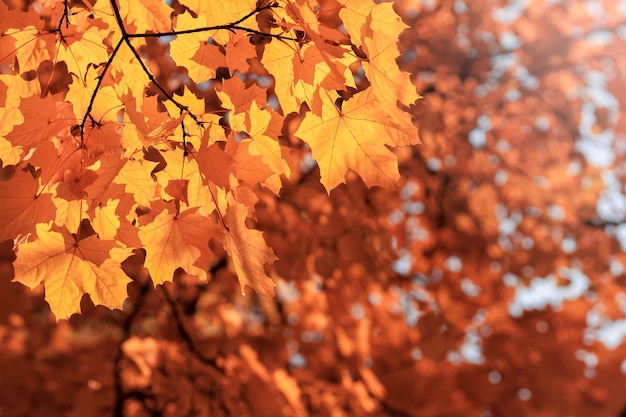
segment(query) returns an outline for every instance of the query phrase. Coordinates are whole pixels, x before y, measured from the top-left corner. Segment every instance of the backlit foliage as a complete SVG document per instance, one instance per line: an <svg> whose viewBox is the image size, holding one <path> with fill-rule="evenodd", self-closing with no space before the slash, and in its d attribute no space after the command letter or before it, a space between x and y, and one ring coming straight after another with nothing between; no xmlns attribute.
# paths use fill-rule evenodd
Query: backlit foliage
<svg viewBox="0 0 626 417"><path fill-rule="evenodd" d="M205 281L210 268L221 261L214 249L221 246L227 253L244 292L248 285L261 295L274 296L274 282L265 270L276 258L259 231L247 223L259 200L254 190L267 189L278 196L285 180L298 178L300 160L308 151L321 170L321 182L329 192L344 182L346 174L354 169L368 185L394 186L400 177L392 148L419 143L407 109L418 97L407 73L397 68L398 36L406 27L389 3L339 2L321 7L307 1L241 1L229 3L181 1L171 5L155 0L108 0L80 3L65 0L34 4L24 12L0 3L3 71L0 82L3 87L1 160L6 173L2 186L1 239L15 239L15 279L33 288L43 283L47 300L58 319L79 311L81 297L87 293L95 304L119 309L126 296L127 277L120 265L138 249L146 250L145 265L156 285L172 279L177 269Z"/></svg>

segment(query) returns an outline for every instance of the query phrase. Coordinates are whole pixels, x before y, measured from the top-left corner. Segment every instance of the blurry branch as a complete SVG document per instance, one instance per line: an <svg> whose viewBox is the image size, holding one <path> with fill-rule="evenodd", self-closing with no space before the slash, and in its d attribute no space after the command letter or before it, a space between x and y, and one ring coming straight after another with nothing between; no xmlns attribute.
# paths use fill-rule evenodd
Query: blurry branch
<svg viewBox="0 0 626 417"><path fill-rule="evenodd" d="M190 334L187 330L183 322L178 306L176 302L165 285L161 285L160 287L165 299L170 307L177 329L184 343L191 354L204 364L210 366L221 374L223 374L223 371L214 358L208 358L204 356L196 346Z"/></svg>
<svg viewBox="0 0 626 417"><path fill-rule="evenodd" d="M604 228L608 226L617 226L621 225L626 224L626 220L615 221L611 221L602 219L596 219L586 219L582 221L583 224L589 227L598 228Z"/></svg>
<svg viewBox="0 0 626 417"><path fill-rule="evenodd" d="M114 409L114 417L124 417L124 403L126 399L132 397L132 393L125 394L121 374L121 362L124 356L123 347L124 343L130 338L131 332L131 328L135 319L142 308L150 291L153 287L151 279L145 279L140 285L140 291L135 301L132 305L122 325L122 334L114 361L114 390L115 394Z"/></svg>

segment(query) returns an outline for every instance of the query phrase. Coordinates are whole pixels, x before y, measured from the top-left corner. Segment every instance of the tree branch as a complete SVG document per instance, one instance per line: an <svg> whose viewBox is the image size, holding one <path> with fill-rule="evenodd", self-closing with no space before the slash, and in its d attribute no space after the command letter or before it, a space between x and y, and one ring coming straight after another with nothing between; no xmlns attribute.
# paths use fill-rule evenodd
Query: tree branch
<svg viewBox="0 0 626 417"><path fill-rule="evenodd" d="M91 113L97 94L103 81L105 75L112 62L123 42L123 37L117 44L114 49L113 52L105 64L101 74L98 77L98 81L96 86L92 94L86 111L80 125L80 131L81 145L83 144L84 136L84 130L86 122L88 118L92 118Z"/></svg>
<svg viewBox="0 0 626 417"><path fill-rule="evenodd" d="M183 324L181 316L175 301L172 297L167 288L162 284L161 287L165 299L169 305L178 331L184 343L192 355L198 359L202 363L210 366L221 374L225 373L216 363L215 359L207 358L201 354L201 353L197 348L191 336Z"/></svg>
<svg viewBox="0 0 626 417"><path fill-rule="evenodd" d="M121 375L121 369L120 362L124 356L123 345L130 337L130 329L137 315L142 308L149 292L153 287L152 281L150 279L146 279L142 284L141 282L140 292L131 310L128 314L122 326L122 337L119 343L118 348L114 362L114 373L113 377L114 381L114 390L115 394L114 413L114 417L123 417L124 415L123 411L124 403L128 396L124 394L124 390Z"/></svg>

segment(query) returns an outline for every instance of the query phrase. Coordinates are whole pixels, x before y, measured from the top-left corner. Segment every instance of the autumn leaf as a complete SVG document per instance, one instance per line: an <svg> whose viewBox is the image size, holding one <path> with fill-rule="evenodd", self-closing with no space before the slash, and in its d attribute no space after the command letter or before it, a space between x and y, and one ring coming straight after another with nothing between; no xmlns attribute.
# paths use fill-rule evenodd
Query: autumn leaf
<svg viewBox="0 0 626 417"><path fill-rule="evenodd" d="M344 90L348 87L354 87L354 81L348 66L355 60L347 53L348 49L323 43L319 45L314 43L308 43L300 47L295 47L286 42L274 41L266 46L261 62L275 78L275 90L282 107L286 109L296 109L305 101L319 115L321 104L319 96L321 90Z"/></svg>
<svg viewBox="0 0 626 417"><path fill-rule="evenodd" d="M328 191L345 182L345 176L349 169L356 171L368 186L393 186L399 179L396 156L387 146L397 147L420 143L418 138L412 127L407 127L408 114L405 118L405 123L400 124L391 118L370 89L357 95L342 104L341 108L334 102L330 94L323 95L322 115L318 116L308 112L295 134L304 140L311 148L312 153L320 168L322 182Z"/></svg>
<svg viewBox="0 0 626 417"><path fill-rule="evenodd" d="M207 215L213 211L215 204L212 195L203 179L196 158L181 157L180 150L176 148L172 149L167 149L163 146L159 147L161 159L166 165L155 174L156 178L161 190L161 196L164 201L176 200L180 203L183 210L187 208L200 207L203 213ZM214 170L216 167L211 166L210 170Z"/></svg>
<svg viewBox="0 0 626 417"><path fill-rule="evenodd" d="M143 32L152 31L155 32L165 32L171 30L171 25L170 16L173 10L165 3L156 3L146 0L120 0L120 10L122 17L125 17L127 22L134 25L136 32Z"/></svg>
<svg viewBox="0 0 626 417"><path fill-rule="evenodd" d="M180 267L190 274L206 280L208 270L213 256L209 248L209 240L210 236L216 235L216 225L214 220L205 216L201 215L198 208L189 209L181 213L177 213L173 204L161 205L161 209L156 213L140 218L139 237L147 252L145 266L149 270L154 284L159 284L172 279L175 270Z"/></svg>
<svg viewBox="0 0 626 417"><path fill-rule="evenodd" d="M43 99L36 97L23 98L20 104L21 117L22 123L16 125L6 137L13 145L22 147L26 151L42 142L67 136L66 126L67 127L68 120L72 120L73 116L70 107L67 103L61 103L49 96Z"/></svg>
<svg viewBox="0 0 626 417"><path fill-rule="evenodd" d="M124 192L124 186L119 184L112 184L101 197L102 201L88 211L92 224L94 230L100 239L109 240L117 240L119 244L129 248L138 248L142 245L138 235L138 229L135 225L137 218L137 209L138 205L135 201L132 195Z"/></svg>
<svg viewBox="0 0 626 417"><path fill-rule="evenodd" d="M103 41L107 38L112 30L107 24L94 17L94 15L86 13L76 13L72 20L72 24L68 29L64 37L64 42L59 43L55 59L65 62L68 68L68 72L77 76L79 80L84 80L87 72L88 65L94 65L106 62L108 58L108 53L107 48Z"/></svg>
<svg viewBox="0 0 626 417"><path fill-rule="evenodd" d="M246 222L249 212L245 204L238 202L230 192L226 198L227 207L224 219L228 228L223 238L224 247L230 256L242 290L245 295L247 285L258 294L273 297L275 284L265 271L264 266L273 263L276 258L272 250L267 246L261 231L247 227Z"/></svg>
<svg viewBox="0 0 626 417"><path fill-rule="evenodd" d="M229 42L225 45L226 59L227 64L230 71L233 72L237 70L243 73L247 72L250 68L248 61L250 59L256 58L256 48L250 41L250 36L244 32L238 31L231 34Z"/></svg>
<svg viewBox="0 0 626 417"><path fill-rule="evenodd" d="M249 111L238 116L244 115L248 117L238 117L232 114L229 121L234 132L245 135L246 137L239 142L248 144L248 151L251 156L260 156L271 171L277 174L283 174L288 178L290 175L290 170L286 162L281 155L281 148L279 142L273 137L268 136L268 131L271 127L272 122L277 120L281 124L282 118L278 115L265 109L261 109L256 105L252 105Z"/></svg>
<svg viewBox="0 0 626 417"><path fill-rule="evenodd" d="M214 143L207 147L206 145L207 141L205 140L195 157L198 163L199 169L205 179L216 185L226 189L229 187L229 177L232 170L233 158L222 149L219 142Z"/></svg>
<svg viewBox="0 0 626 417"><path fill-rule="evenodd" d="M125 252L117 248L115 241L109 240L101 240L94 234L85 238L78 238L63 227L57 228L41 222L36 226L36 240L20 244L18 250L18 258L14 263L15 273L21 283L33 288L43 283L46 291L46 299L57 319L64 319L75 313L80 312L80 300L84 294L89 294L94 304L120 309L126 296L126 286L130 279L122 270L119 263L125 258Z"/></svg>
<svg viewBox="0 0 626 417"><path fill-rule="evenodd" d="M208 42L208 35L205 33L191 33L189 34L181 35L170 43L170 55L179 66L187 68L188 73L191 79L197 83L205 82L215 77L216 69L221 66L226 66L226 60L224 55L220 50L219 45ZM189 13L185 13L176 17L176 30L181 31L187 30L193 28L207 26L207 19L202 15L196 18L192 17Z"/></svg>
<svg viewBox="0 0 626 417"><path fill-rule="evenodd" d="M357 45L362 46L367 58L362 63L366 75L379 101L392 116L402 118L402 110L397 107L397 101L408 107L420 98L407 72L400 70L395 60L401 55L397 45L400 34L406 27L399 16L393 11L393 3L376 4L354 0L341 0L345 7L340 10L339 14L353 42Z"/></svg>
<svg viewBox="0 0 626 417"><path fill-rule="evenodd" d="M46 223L50 218L50 214L55 212L50 193L39 194L40 181L27 172L18 169L8 181L0 181L0 241L16 238L20 235L34 234L36 225L40 223Z"/></svg>
<svg viewBox="0 0 626 417"><path fill-rule="evenodd" d="M254 102L263 107L267 102L266 92L256 84L247 85L238 77L234 77L224 81L215 92L222 102L222 107L227 110L235 114L248 111Z"/></svg>
<svg viewBox="0 0 626 417"><path fill-rule="evenodd" d="M140 206L149 207L151 202L159 195L159 189L156 182L152 179L151 174L152 171L159 163L143 159L138 160L129 160L122 168L119 172L115 181L121 184L124 184L127 192L134 195L136 201Z"/></svg>

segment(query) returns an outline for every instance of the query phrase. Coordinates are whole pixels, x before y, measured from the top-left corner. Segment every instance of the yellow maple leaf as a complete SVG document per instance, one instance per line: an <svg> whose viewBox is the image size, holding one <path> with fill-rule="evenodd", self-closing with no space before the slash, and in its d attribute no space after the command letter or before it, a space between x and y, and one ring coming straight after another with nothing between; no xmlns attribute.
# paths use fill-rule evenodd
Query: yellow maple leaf
<svg viewBox="0 0 626 417"><path fill-rule="evenodd" d="M20 147L13 146L9 141L0 136L0 159L4 165L17 165L21 159L23 152ZM0 114L0 121L2 118Z"/></svg>
<svg viewBox="0 0 626 417"><path fill-rule="evenodd" d="M104 239L114 239L121 224L120 217L115 214L120 201L119 199L112 200L110 198L104 205L96 207L93 223L94 230L98 233L98 236Z"/></svg>
<svg viewBox="0 0 626 417"><path fill-rule="evenodd" d="M339 3L344 6L339 11L339 16L342 21L344 27L350 36L352 43L357 46L361 46L361 39L363 35L372 35L367 24L367 20L376 4L372 2L359 0L338 0Z"/></svg>
<svg viewBox="0 0 626 417"><path fill-rule="evenodd" d="M413 84L408 73L400 70L395 61L398 57L399 53L395 44L395 40L392 48L390 38L385 39L383 36L378 36L373 39L365 39L366 52L370 58L362 63L366 75L372 86L373 90L381 102L386 107L388 113L395 117L400 117L403 112L397 105L398 101L408 107L421 97L416 91L416 87Z"/></svg>
<svg viewBox="0 0 626 417"><path fill-rule="evenodd" d="M395 117L402 117L403 112L397 105L398 101L407 107L422 97L417 93L408 73L400 70L396 61L400 54L397 44L400 33L408 27L394 11L392 3L385 3L377 4L355 0L343 0L344 7L340 10L339 15L354 44L362 47L368 58L362 62L365 73L376 95L388 113Z"/></svg>
<svg viewBox="0 0 626 417"><path fill-rule="evenodd" d="M328 191L345 182L345 175L349 169L356 171L368 186L393 186L399 179L397 159L388 146L396 147L420 143L417 134L410 121L410 117L407 113L402 121L392 120L370 88L344 103L340 110L334 101L338 96L332 97L328 94L323 94L322 116L318 116L311 112L308 113L295 134L310 145L313 157L320 167L321 181Z"/></svg>
<svg viewBox="0 0 626 417"><path fill-rule="evenodd" d="M122 45L119 49L115 57L110 66L110 74L114 82L109 88L114 89L115 93L124 104L129 108L134 103L134 108L138 111L142 110L144 100L147 100L145 93L147 77L136 57L127 45ZM88 74L86 78L88 82L94 78ZM129 100L133 100L133 103L129 103ZM99 90L96 100L100 94Z"/></svg>
<svg viewBox="0 0 626 417"><path fill-rule="evenodd" d="M349 86L354 86L354 82L349 66L355 59L347 54L348 50L342 46L336 46L323 43L319 46L313 42L297 47L282 41L274 41L266 45L262 60L263 65L275 79L275 92L285 114L298 110L301 103L306 101L317 114L321 112L319 94L320 88L331 90L344 90Z"/></svg>
<svg viewBox="0 0 626 417"><path fill-rule="evenodd" d="M66 62L68 72L77 75L79 79L84 80L88 66L94 65L106 62L109 56L107 48L102 41L114 30L106 26L99 19L95 19L92 14L78 12L73 14L70 27L65 30L63 36L63 41L57 40L57 54L54 60Z"/></svg>
<svg viewBox="0 0 626 417"><path fill-rule="evenodd" d="M211 213L215 207L209 190L204 184L198 166L198 162L193 158L184 157L180 149L168 149L163 145L156 147L167 164L164 168L155 174L158 182L162 188L162 196L164 200L177 199L185 205L180 208L202 207L202 214Z"/></svg>
<svg viewBox="0 0 626 417"><path fill-rule="evenodd" d="M51 229L50 224L39 223L36 228L36 240L18 245L17 258L14 263L15 273L15 280L31 288L44 284L46 300L57 319L64 319L75 313L80 312L80 300L84 293L89 294L94 304L120 309L127 294L126 287L130 279L122 270L119 263L127 254L116 247L116 242L109 240L99 240L95 234L79 240L65 228Z"/></svg>
<svg viewBox="0 0 626 417"><path fill-rule="evenodd" d="M20 67L20 71L25 72L35 70L39 67L40 63L47 60L51 60L54 55L54 38L47 36L53 42L48 42L45 38L41 36L37 28L31 26L20 29L10 29L3 33L1 37L10 36L15 40L15 51Z"/></svg>
<svg viewBox="0 0 626 417"><path fill-rule="evenodd" d="M230 117L231 128L236 132L247 132L246 138L240 141L244 143L249 142L248 151L252 156L260 156L272 171L278 174L284 174L288 179L290 175L290 169L286 162L281 156L281 148L277 139L267 133L274 116L281 125L282 118L277 113L262 109L256 103L252 105L247 113L242 113Z"/></svg>
<svg viewBox="0 0 626 417"><path fill-rule="evenodd" d="M176 39L170 42L170 55L178 66L187 68L189 77L196 83L200 83L205 82L215 77L216 69L220 66L226 66L225 56L221 52L218 45L209 43L209 39L216 31L207 32L196 32L178 35ZM175 31L182 31L207 26L207 21L204 15L193 17L190 13L186 12L176 17Z"/></svg>
<svg viewBox="0 0 626 417"><path fill-rule="evenodd" d="M135 199L138 204L145 207L150 207L150 202L159 197L159 191L156 183L151 176L151 172L158 163L142 159L137 160L128 160L119 172L115 182L124 185L128 193L133 194Z"/></svg>
<svg viewBox="0 0 626 417"><path fill-rule="evenodd" d="M106 192L101 197L101 202L89 209L89 213L93 229L101 239L110 239L115 240L125 247L130 248L138 248L142 246L141 242L138 237L138 229L134 224L137 219L137 204L131 194L127 194L124 190L124 186L119 184L113 184L107 188Z"/></svg>

